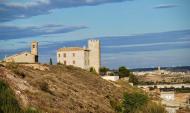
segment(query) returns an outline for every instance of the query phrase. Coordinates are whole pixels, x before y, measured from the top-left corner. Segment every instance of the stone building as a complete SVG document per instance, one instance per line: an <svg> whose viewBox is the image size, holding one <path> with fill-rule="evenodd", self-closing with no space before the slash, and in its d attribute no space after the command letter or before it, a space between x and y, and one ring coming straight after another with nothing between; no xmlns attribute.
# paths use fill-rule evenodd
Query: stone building
<svg viewBox="0 0 190 113"><path fill-rule="evenodd" d="M9 62L22 63L38 63L38 42L34 41L33 41L31 45L31 52L27 52L26 50L26 52L22 52L8 57L5 57L4 60L5 62Z"/></svg>
<svg viewBox="0 0 190 113"><path fill-rule="evenodd" d="M98 40L88 40L88 48L84 47L83 48L79 47L71 47L61 48L57 50L57 62L60 63L67 65L72 65L77 67L81 67L81 68L89 70L90 68L94 68L97 73L99 73L99 69L101 64L100 59L100 41Z"/></svg>
<svg viewBox="0 0 190 113"><path fill-rule="evenodd" d="M174 101L175 97L175 92L173 91L161 91L160 94L160 98L161 98L166 101Z"/></svg>

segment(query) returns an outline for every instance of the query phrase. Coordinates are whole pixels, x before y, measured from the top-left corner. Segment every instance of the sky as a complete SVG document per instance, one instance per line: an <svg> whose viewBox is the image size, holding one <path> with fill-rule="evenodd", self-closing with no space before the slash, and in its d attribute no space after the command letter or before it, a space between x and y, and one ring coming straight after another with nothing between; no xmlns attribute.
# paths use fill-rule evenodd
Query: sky
<svg viewBox="0 0 190 113"><path fill-rule="evenodd" d="M40 62L44 63L48 63L50 58L53 58L53 62L56 63L56 51L58 48L70 46L81 46L86 45L88 39L99 39L101 42L101 56L102 66L106 66L110 68L117 68L120 66L125 66L129 68L155 67L160 66L183 66L190 65L190 12L190 0L0 0L0 57L1 61L5 57L20 52L30 50L30 43L34 40L39 41L40 55Z"/></svg>

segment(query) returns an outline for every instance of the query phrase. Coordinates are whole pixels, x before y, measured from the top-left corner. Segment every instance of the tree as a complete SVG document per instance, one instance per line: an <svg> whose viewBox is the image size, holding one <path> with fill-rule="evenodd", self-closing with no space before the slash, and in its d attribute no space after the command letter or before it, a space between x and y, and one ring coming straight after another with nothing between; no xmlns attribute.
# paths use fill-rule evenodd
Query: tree
<svg viewBox="0 0 190 113"><path fill-rule="evenodd" d="M109 68L105 67L101 67L100 70L100 74L104 75L108 72L106 71L109 71Z"/></svg>
<svg viewBox="0 0 190 113"><path fill-rule="evenodd" d="M118 72L118 74L120 78L127 77L130 75L130 72L126 67L122 66L123 67L119 67Z"/></svg>
<svg viewBox="0 0 190 113"><path fill-rule="evenodd" d="M131 82L135 85L139 84L138 83L138 79L135 75L131 74L129 76L129 82Z"/></svg>
<svg viewBox="0 0 190 113"><path fill-rule="evenodd" d="M52 59L50 58L49 64L52 65L53 63L52 64Z"/></svg>

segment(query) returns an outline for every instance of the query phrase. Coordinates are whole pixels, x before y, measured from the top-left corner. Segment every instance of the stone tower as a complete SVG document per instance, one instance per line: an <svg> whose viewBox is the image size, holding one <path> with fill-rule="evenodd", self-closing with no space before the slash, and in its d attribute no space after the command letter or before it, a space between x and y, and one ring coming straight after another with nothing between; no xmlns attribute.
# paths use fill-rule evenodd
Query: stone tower
<svg viewBox="0 0 190 113"><path fill-rule="evenodd" d="M89 40L88 43L88 49L90 50L89 57L89 66L95 69L96 72L99 73L99 70L101 63L100 48L100 41L98 40Z"/></svg>
<svg viewBox="0 0 190 113"><path fill-rule="evenodd" d="M38 62L38 42L37 41L33 41L31 45L31 54L35 55L35 62Z"/></svg>

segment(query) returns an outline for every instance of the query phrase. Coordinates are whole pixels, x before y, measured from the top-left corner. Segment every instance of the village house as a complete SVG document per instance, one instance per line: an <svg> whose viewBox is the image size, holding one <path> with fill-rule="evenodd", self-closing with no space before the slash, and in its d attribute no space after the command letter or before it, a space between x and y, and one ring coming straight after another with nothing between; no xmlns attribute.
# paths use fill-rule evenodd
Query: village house
<svg viewBox="0 0 190 113"><path fill-rule="evenodd" d="M5 57L4 60L6 62L22 63L38 63L38 42L37 41L33 41L31 45L31 52L27 52L26 50L26 52L22 52L8 57Z"/></svg>
<svg viewBox="0 0 190 113"><path fill-rule="evenodd" d="M82 68L88 70L91 68L92 68L98 73L99 73L99 69L101 64L100 59L100 41L98 40L88 40L88 48L84 47L83 48L79 47L69 47L59 48L57 51L57 62L60 63L67 65L71 65Z"/></svg>

